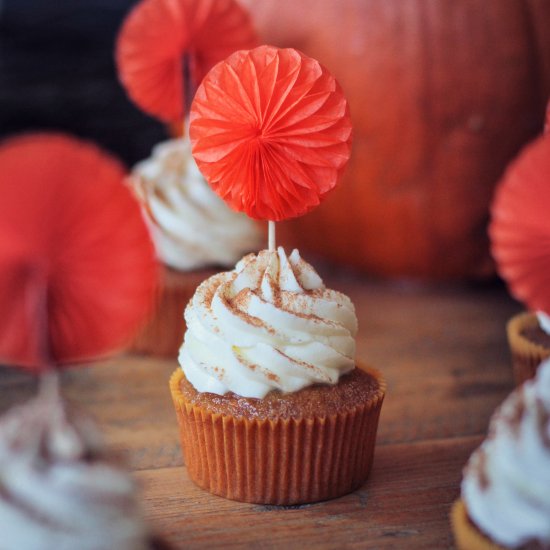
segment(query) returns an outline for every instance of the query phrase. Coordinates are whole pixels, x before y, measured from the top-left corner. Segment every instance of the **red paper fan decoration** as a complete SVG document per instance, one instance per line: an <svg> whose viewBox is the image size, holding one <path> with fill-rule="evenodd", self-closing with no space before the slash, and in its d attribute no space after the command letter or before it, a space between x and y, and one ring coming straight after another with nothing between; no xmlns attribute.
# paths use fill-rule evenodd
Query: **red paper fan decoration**
<svg viewBox="0 0 550 550"><path fill-rule="evenodd" d="M524 149L517 159L510 165L497 189L491 210L492 218L489 230L492 246L492 253L497 263L498 271L508 284L512 294L527 305L532 311L541 310L550 314L550 138L540 137Z"/></svg>
<svg viewBox="0 0 550 550"><path fill-rule="evenodd" d="M142 323L152 304L157 271L153 248L138 205L123 183L125 171L121 164L92 144L58 134L34 134L9 140L0 146L0 312L0 361L36 369L97 357L122 346Z"/></svg>
<svg viewBox="0 0 550 550"><path fill-rule="evenodd" d="M190 136L193 154L202 173L213 188L234 210L246 212L251 218L278 221L302 215L317 206L327 193L334 188L350 156L352 128L348 105L340 87L332 75L315 60L293 49L279 49L269 46L262 46L250 51L239 51L214 67L204 79L195 96L190 115Z"/></svg>
<svg viewBox="0 0 550 550"><path fill-rule="evenodd" d="M186 100L190 102L192 98L185 98L185 93L190 89L194 90L211 67L234 51L255 47L258 42L248 14L235 0L142 0L128 15L119 33L116 48L116 58L120 79L132 100L144 111L166 122L178 122L184 119ZM187 72L192 82L183 82Z"/></svg>

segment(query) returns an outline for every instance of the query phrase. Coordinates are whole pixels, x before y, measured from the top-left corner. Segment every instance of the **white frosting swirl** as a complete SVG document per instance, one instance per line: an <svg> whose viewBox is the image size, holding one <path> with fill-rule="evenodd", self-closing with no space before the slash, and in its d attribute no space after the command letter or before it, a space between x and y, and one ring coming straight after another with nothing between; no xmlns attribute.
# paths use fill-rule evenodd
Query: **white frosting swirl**
<svg viewBox="0 0 550 550"><path fill-rule="evenodd" d="M187 330L179 359L186 377L198 391L215 393L222 395L230 391L244 397L262 398L270 391L276 389L286 392L292 392L316 383L336 384L341 375L354 369L355 341L357 322L354 307L348 297L336 291L327 289L313 268L301 259L297 249L288 257L280 246L277 251L262 251L258 255L250 254L238 263L234 271L217 274L200 285L185 311Z"/></svg>
<svg viewBox="0 0 550 550"><path fill-rule="evenodd" d="M471 520L493 540L507 548L517 548L534 541L546 548L550 543L550 359L538 367L536 378L528 381L509 396L493 416L488 437L472 456L465 470L462 486L462 494Z"/></svg>
<svg viewBox="0 0 550 550"><path fill-rule="evenodd" d="M64 404L39 397L24 406L12 409L0 420L0 522L1 528L0 547L10 549L41 550L103 550L109 548L120 550L144 550L148 548L147 535L135 496L135 487L129 475L118 467L103 460L100 441L95 428L86 417L74 415L69 419Z"/></svg>
<svg viewBox="0 0 550 550"><path fill-rule="evenodd" d="M172 267L182 270L190 270L212 266L232 266L243 254L259 248L259 232L254 222L242 214L232 211L212 190L201 175L191 154L189 139L175 139L158 144L153 150L151 157L139 163L134 167L130 181L143 206L146 219L160 260Z"/></svg>

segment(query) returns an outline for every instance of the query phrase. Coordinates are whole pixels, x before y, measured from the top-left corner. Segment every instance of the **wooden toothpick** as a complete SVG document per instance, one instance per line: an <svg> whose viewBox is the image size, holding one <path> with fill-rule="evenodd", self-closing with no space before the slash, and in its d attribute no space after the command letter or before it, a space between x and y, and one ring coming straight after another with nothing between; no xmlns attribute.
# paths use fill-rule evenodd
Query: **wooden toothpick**
<svg viewBox="0 0 550 550"><path fill-rule="evenodd" d="M268 247L270 251L275 251L276 249L276 235L275 222L273 221L268 221Z"/></svg>

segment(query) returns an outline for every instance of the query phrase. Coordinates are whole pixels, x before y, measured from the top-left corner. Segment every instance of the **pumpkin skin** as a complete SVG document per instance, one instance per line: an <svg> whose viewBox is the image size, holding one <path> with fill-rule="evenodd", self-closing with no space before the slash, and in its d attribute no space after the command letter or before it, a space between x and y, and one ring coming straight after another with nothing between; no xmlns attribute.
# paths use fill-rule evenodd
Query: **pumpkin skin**
<svg viewBox="0 0 550 550"><path fill-rule="evenodd" d="M550 34L543 30L550 17L550 3L543 0L444 0L440 1L406 0L240 0L249 9L263 42L281 46L292 46L319 60L337 77L350 104L354 129L353 154L341 184L316 210L306 216L278 225L278 237L287 245L296 246L375 275L427 279L485 278L494 274L487 238L488 207L494 187L507 163L530 138L542 130L545 104L550 90Z"/></svg>

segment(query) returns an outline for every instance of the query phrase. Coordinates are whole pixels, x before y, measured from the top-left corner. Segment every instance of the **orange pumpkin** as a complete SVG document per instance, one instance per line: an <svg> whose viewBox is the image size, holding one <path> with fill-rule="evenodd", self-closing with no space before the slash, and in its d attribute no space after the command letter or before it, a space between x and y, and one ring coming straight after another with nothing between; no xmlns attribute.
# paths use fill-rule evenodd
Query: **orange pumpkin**
<svg viewBox="0 0 550 550"><path fill-rule="evenodd" d="M550 89L550 34L544 31L550 17L550 2L539 0L448 0L430 2L417 0L241 0L250 10L263 41L279 46L293 46L320 60L338 78L350 103L354 127L353 155L342 184L317 210L301 218L279 225L284 241L373 274L436 279L487 277L495 271L489 258L487 233L488 205L495 185L505 166L523 144L542 129L544 108Z"/></svg>

